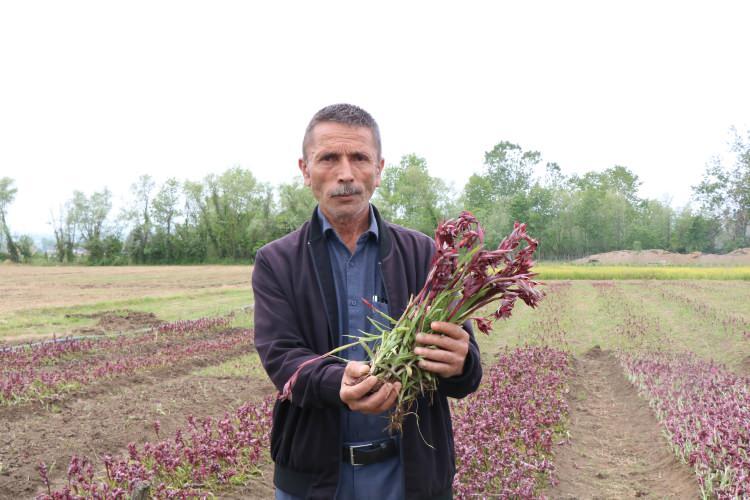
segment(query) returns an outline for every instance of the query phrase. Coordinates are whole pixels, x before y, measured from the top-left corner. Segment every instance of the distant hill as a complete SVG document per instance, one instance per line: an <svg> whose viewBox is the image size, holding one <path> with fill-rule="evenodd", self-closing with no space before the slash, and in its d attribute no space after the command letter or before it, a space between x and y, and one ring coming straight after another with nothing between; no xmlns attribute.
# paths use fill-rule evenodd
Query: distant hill
<svg viewBox="0 0 750 500"><path fill-rule="evenodd" d="M593 263L614 265L621 264L648 265L750 265L750 248L741 248L726 254L706 254L699 252L685 254L675 253L658 249L652 249L639 251L627 250L615 251L587 256L572 262L579 264L589 264Z"/></svg>

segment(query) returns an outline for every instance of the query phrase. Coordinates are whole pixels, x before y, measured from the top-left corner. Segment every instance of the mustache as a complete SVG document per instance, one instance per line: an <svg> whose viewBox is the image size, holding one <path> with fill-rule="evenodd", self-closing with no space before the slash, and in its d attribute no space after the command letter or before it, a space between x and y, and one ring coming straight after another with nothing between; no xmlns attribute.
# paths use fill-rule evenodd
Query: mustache
<svg viewBox="0 0 750 500"><path fill-rule="evenodd" d="M334 197L341 196L358 195L363 193L361 188L357 187L353 184L342 184L330 192L329 191L329 196Z"/></svg>

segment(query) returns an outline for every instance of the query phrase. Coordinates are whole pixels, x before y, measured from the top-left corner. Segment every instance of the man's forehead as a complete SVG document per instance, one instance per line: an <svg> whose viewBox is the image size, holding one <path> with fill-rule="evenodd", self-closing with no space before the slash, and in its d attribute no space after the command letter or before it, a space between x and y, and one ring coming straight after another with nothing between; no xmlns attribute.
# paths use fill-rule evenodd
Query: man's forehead
<svg viewBox="0 0 750 500"><path fill-rule="evenodd" d="M364 127L355 127L337 123L329 122L324 122L316 125L312 132L312 137L311 146L317 149L321 148L337 146L347 146L351 147L358 146L365 146L374 149L375 147L374 138L371 129Z"/></svg>

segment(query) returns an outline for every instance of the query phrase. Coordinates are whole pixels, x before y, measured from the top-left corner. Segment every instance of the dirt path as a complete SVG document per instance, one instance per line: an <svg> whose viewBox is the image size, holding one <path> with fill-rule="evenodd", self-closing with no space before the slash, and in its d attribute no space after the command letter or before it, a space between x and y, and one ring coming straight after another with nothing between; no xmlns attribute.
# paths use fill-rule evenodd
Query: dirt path
<svg viewBox="0 0 750 500"><path fill-rule="evenodd" d="M659 425L645 401L638 396L636 390L626 379L616 359L609 353L596 347L577 360L568 401L570 406L570 442L559 447L554 458L560 483L545 493L551 498L563 499L616 498L701 498L694 472L687 466L679 462L668 447Z"/></svg>
<svg viewBox="0 0 750 500"><path fill-rule="evenodd" d="M39 405L0 409L0 499L33 498L42 486L36 467L40 461L45 461L51 468L50 477L58 486L63 479L71 454L85 455L96 461L105 454L117 455L123 452L128 442L156 441L153 422L158 419L161 424L161 436L171 436L178 427L186 427L186 415L219 417L250 400L257 401L275 391L270 382L246 378L233 378L221 379L196 376L190 373L190 367L182 367L178 370L166 370L133 376L103 384L79 397L64 400L50 410ZM249 493L263 491L265 482L262 478L258 483L244 488Z"/></svg>

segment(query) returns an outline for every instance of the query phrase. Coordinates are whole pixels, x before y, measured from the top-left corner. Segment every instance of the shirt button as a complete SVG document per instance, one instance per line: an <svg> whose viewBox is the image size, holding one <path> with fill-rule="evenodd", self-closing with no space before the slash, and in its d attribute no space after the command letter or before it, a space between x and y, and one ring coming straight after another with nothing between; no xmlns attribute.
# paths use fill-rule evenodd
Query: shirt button
<svg viewBox="0 0 750 500"><path fill-rule="evenodd" d="M350 268L352 268L356 265L352 262L348 262L350 263L348 264Z"/></svg>

